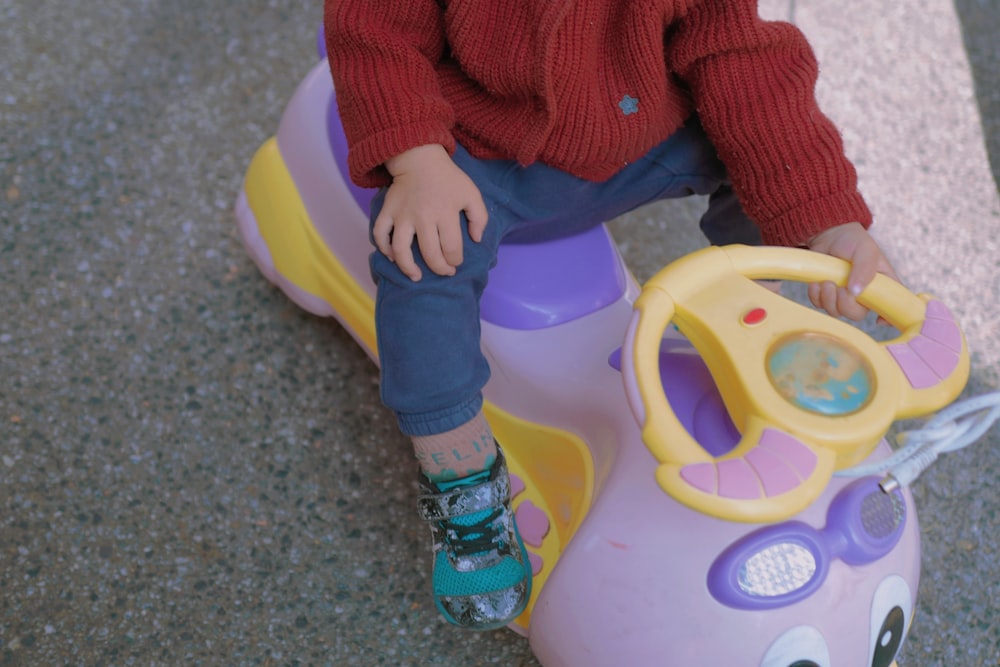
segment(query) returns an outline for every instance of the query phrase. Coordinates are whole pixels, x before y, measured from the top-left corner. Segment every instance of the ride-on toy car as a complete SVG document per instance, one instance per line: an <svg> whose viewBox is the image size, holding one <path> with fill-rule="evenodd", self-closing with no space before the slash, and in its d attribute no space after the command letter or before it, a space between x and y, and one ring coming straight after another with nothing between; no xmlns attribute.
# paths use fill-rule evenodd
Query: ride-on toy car
<svg viewBox="0 0 1000 667"><path fill-rule="evenodd" d="M640 291L603 224L575 236L529 245L504 245L482 301L482 345L494 371L485 391L487 415L508 457L516 516L536 573L529 607L515 623L544 667L695 667L885 667L893 665L915 609L920 557L917 520L912 498L905 489L882 489L876 476L852 480L833 476L836 470L889 455L883 436L893 419L931 412L955 399L967 379L969 364L965 341L947 307L880 276L860 298L901 331L896 339L878 344L858 329L783 298L754 283L753 278L845 281L848 266L838 260L794 249L707 248L670 265ZM329 71L323 59L311 71L288 104L276 135L258 149L236 204L239 231L256 266L294 301L313 314L336 317L376 362L367 209L372 195L346 180L346 150Z"/></svg>

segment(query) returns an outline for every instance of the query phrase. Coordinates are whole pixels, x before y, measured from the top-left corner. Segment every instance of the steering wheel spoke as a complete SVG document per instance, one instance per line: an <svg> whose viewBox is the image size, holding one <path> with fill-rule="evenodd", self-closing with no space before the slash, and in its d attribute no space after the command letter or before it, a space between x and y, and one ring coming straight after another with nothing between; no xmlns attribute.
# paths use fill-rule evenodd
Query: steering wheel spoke
<svg viewBox="0 0 1000 667"><path fill-rule="evenodd" d="M730 454L708 462L700 462L683 465L663 464L657 470L657 480L667 492L685 504L710 514L730 519L756 522L780 520L786 516L788 504L809 504L820 494L833 470L835 458L831 452L811 446L792 435L757 420L744 437L739 447Z"/></svg>

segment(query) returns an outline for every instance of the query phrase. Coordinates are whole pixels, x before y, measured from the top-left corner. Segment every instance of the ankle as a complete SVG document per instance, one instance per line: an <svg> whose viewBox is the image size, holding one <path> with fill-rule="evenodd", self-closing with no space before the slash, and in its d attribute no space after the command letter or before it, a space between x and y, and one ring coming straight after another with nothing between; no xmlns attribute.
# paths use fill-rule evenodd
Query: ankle
<svg viewBox="0 0 1000 667"><path fill-rule="evenodd" d="M412 436L414 451L423 473L433 482L449 481L463 478L490 468L496 459L497 449L491 428L481 412L475 418L453 430L430 436Z"/></svg>

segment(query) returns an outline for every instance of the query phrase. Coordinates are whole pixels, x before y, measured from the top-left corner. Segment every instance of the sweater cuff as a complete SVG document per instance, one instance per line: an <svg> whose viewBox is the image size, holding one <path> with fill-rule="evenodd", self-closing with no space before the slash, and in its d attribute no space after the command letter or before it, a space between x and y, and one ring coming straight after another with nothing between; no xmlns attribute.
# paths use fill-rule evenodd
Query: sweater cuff
<svg viewBox="0 0 1000 667"><path fill-rule="evenodd" d="M791 246L789 247L803 246L818 234L833 227L857 221L867 229L872 223L872 214L861 194L856 192L832 195L821 199L808 202L773 219L759 222L763 242L768 245Z"/></svg>
<svg viewBox="0 0 1000 667"><path fill-rule="evenodd" d="M456 148L455 139L447 127L439 122L429 121L426 122L388 129L366 137L352 145L348 157L348 163L351 180L361 188L376 188L389 185L392 179L384 165L386 161L410 149L429 144L441 144L451 156Z"/></svg>

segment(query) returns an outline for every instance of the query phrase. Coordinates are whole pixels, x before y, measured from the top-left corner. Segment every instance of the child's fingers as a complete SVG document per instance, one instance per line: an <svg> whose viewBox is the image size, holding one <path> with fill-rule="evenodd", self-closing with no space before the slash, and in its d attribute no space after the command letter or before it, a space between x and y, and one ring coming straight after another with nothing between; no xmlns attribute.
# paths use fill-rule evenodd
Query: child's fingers
<svg viewBox="0 0 1000 667"><path fill-rule="evenodd" d="M846 288L838 287L836 290L836 309L840 316L856 321L860 321L864 320L868 312L868 308L859 303L856 299L854 294Z"/></svg>
<svg viewBox="0 0 1000 667"><path fill-rule="evenodd" d="M848 258L852 263L847 282L847 290L851 295L856 296L860 294L874 278L880 267L880 261L883 256L880 250L874 243L859 245L852 256Z"/></svg>
<svg viewBox="0 0 1000 667"><path fill-rule="evenodd" d="M373 239L378 250L391 261L395 261L393 254L392 239L393 222L390 216L383 213L378 216L373 226Z"/></svg>
<svg viewBox="0 0 1000 667"><path fill-rule="evenodd" d="M823 310L833 317L845 317L857 321L863 320L867 316L868 309L856 301L854 297L847 289L829 281L809 284L807 292L810 300L815 307Z"/></svg>
<svg viewBox="0 0 1000 667"><path fill-rule="evenodd" d="M817 289L815 298L811 300L815 306L825 311L833 317L839 317L840 313L838 309L838 287L835 283L828 281L814 284Z"/></svg>
<svg viewBox="0 0 1000 667"><path fill-rule="evenodd" d="M442 225L436 228L439 246L444 265L436 267L428 262L428 266L441 275L453 275L456 268L463 262L463 239L461 225L457 221L453 224ZM447 271L443 274L440 269Z"/></svg>
<svg viewBox="0 0 1000 667"><path fill-rule="evenodd" d="M402 229L397 227L392 234L391 243L392 259L396 264L402 273L415 282L421 279L422 274L419 267L414 260L412 248L415 236L414 231L410 228Z"/></svg>
<svg viewBox="0 0 1000 667"><path fill-rule="evenodd" d="M419 251L424 262L430 270L436 274L444 276L454 275L455 267L446 257L442 245L441 228L429 224L417 236Z"/></svg>
<svg viewBox="0 0 1000 667"><path fill-rule="evenodd" d="M811 304L818 309L822 309L821 296L821 283L809 283L807 286L807 294Z"/></svg>
<svg viewBox="0 0 1000 667"><path fill-rule="evenodd" d="M473 241L480 242L488 221L488 212L480 195L464 209L467 217L469 234Z"/></svg>

